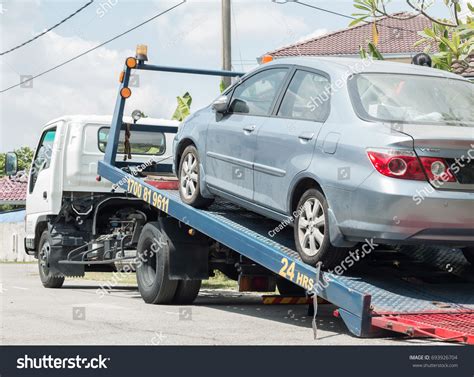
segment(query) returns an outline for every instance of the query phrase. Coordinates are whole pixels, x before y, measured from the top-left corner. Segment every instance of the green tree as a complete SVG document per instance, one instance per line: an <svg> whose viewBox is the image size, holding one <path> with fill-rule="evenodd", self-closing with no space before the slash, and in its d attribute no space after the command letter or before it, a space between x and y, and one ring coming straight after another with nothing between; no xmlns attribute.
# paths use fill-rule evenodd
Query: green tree
<svg viewBox="0 0 474 377"><path fill-rule="evenodd" d="M173 120L183 121L190 113L190 109L192 101L192 98L188 91L182 96L178 96L177 99L177 107L172 117Z"/></svg>
<svg viewBox="0 0 474 377"><path fill-rule="evenodd" d="M363 22L373 24L372 43L372 48L369 43L369 53L374 57L381 55L376 48L378 40L377 22L382 18L390 18L400 20L407 20L421 15L427 18L432 22L432 26L419 32L421 39L415 43L415 46L422 44L427 44L425 52L429 54L435 46L438 47L439 52L431 53L434 67L441 69L451 71L453 61L465 62L466 57L470 55L474 49L474 7L468 3L466 11L469 13L464 20L458 16L463 10L458 0L443 0L447 8L453 15L453 20L439 19L432 17L429 13L429 8L432 2L424 1L405 0L410 10L416 12L412 14L402 16L400 15L396 16L388 12L387 7L390 0L354 0L354 6L359 12L352 15L356 18L350 24L350 26L356 25ZM360 51L361 56L367 56L367 51L361 46Z"/></svg>
<svg viewBox="0 0 474 377"><path fill-rule="evenodd" d="M359 46L359 53L361 57L361 58L366 59L370 56L372 59L377 60L384 60L383 56L379 51L373 42L368 42L368 46L366 50L363 46Z"/></svg>
<svg viewBox="0 0 474 377"><path fill-rule="evenodd" d="M34 152L30 147L25 146L18 149L14 150L18 157L18 170L21 171L29 172L33 157ZM5 158L6 154L0 152L0 177L3 177L5 174Z"/></svg>

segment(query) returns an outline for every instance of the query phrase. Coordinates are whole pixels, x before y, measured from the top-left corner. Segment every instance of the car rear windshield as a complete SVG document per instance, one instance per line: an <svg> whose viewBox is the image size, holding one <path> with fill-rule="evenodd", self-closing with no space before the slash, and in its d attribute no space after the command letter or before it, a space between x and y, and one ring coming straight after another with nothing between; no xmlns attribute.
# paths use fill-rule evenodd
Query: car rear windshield
<svg viewBox="0 0 474 377"><path fill-rule="evenodd" d="M166 147L164 134L160 132L152 132L132 131L130 139L131 154L154 155L161 155L165 153ZM98 138L98 146L100 151L105 153L110 127L103 127L99 129ZM119 136L118 153L123 154L124 152L124 147L125 133L122 129Z"/></svg>
<svg viewBox="0 0 474 377"><path fill-rule="evenodd" d="M462 80L439 77L402 74L366 73L354 76L350 83L350 92L356 112L362 119L394 122L415 123L474 127L474 87L472 83Z"/></svg>

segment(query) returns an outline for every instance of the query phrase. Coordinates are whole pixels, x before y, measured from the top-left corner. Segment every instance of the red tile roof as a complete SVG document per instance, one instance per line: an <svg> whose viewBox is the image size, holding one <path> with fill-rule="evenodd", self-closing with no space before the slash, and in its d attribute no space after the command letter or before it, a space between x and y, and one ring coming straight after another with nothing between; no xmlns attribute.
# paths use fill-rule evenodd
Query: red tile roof
<svg viewBox="0 0 474 377"><path fill-rule="evenodd" d="M302 56L345 55L359 55L359 46L367 47L367 41L372 41L372 24L364 23L356 26L329 33L325 35L277 49L266 54L276 57ZM419 15L405 20L400 20L384 17L378 21L379 42L377 47L382 54L389 54L412 55L423 51L426 45L421 45L414 48L414 43L422 38L416 33L431 25L431 21L422 15ZM407 13L398 13L393 16L406 18L414 15ZM433 47L432 52L438 52Z"/></svg>
<svg viewBox="0 0 474 377"><path fill-rule="evenodd" d="M26 202L27 186L28 179L26 175L20 173L15 176L11 177L6 177L0 178L0 204L23 204Z"/></svg>
<svg viewBox="0 0 474 377"><path fill-rule="evenodd" d="M452 69L454 73L461 75L465 77L474 78L474 54L470 54L466 59L461 61L457 60L453 61L452 65Z"/></svg>

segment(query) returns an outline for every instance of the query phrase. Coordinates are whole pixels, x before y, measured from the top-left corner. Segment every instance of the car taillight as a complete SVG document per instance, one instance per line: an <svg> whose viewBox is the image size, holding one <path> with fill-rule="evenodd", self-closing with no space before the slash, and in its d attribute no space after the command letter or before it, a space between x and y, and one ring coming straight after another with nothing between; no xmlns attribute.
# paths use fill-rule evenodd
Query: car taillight
<svg viewBox="0 0 474 377"><path fill-rule="evenodd" d="M417 157L414 151L406 150L384 149L369 149L367 152L369 158L376 170L383 175L395 178L414 180L426 180L427 178L431 181L440 180L448 182L452 182L456 181L453 174L450 171L446 161L444 159L435 157Z"/></svg>
<svg viewBox="0 0 474 377"><path fill-rule="evenodd" d="M438 180L448 182L455 182L456 180L454 176L450 170L448 164L444 159L436 157L420 157L421 163L430 181Z"/></svg>
<svg viewBox="0 0 474 377"><path fill-rule="evenodd" d="M418 159L413 151L405 150L392 150L388 149L384 150L374 149L369 149L367 152L369 158L376 170L383 175L395 178L417 180L426 180L426 176L423 171Z"/></svg>

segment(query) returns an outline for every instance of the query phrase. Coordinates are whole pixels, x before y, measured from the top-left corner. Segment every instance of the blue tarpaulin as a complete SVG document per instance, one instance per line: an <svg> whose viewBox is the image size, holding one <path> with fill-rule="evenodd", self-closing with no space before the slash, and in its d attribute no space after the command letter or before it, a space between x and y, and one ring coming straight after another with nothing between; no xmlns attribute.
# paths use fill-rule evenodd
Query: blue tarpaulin
<svg viewBox="0 0 474 377"><path fill-rule="evenodd" d="M26 211L24 210L15 210L17 211L0 212L0 223L19 223L24 221Z"/></svg>

